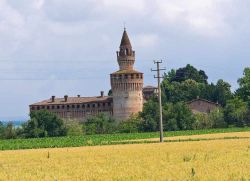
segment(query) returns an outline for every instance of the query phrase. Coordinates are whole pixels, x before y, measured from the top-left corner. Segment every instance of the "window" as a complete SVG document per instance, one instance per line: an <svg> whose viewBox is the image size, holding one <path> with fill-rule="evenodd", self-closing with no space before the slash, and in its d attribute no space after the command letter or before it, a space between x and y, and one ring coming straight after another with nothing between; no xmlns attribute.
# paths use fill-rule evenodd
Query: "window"
<svg viewBox="0 0 250 181"><path fill-rule="evenodd" d="M129 76L125 74L125 79L129 78L127 77Z"/></svg>
<svg viewBox="0 0 250 181"><path fill-rule="evenodd" d="M134 76L135 75L131 74L131 79L134 79Z"/></svg>
<svg viewBox="0 0 250 181"><path fill-rule="evenodd" d="M94 109L95 105L95 104L93 104L92 106Z"/></svg>
<svg viewBox="0 0 250 181"><path fill-rule="evenodd" d="M99 106L97 107L100 107L100 103L96 104Z"/></svg>
<svg viewBox="0 0 250 181"><path fill-rule="evenodd" d="M57 109L60 109L60 107L61 106L57 105Z"/></svg>
<svg viewBox="0 0 250 181"><path fill-rule="evenodd" d="M69 107L71 106L67 105L67 109L71 108Z"/></svg>
<svg viewBox="0 0 250 181"><path fill-rule="evenodd" d="M50 106L47 106L48 111L50 108Z"/></svg>
<svg viewBox="0 0 250 181"><path fill-rule="evenodd" d="M52 106L52 110L53 109L56 107Z"/></svg>
<svg viewBox="0 0 250 181"><path fill-rule="evenodd" d="M85 106L86 105L82 104L82 108L85 108Z"/></svg>
<svg viewBox="0 0 250 181"><path fill-rule="evenodd" d="M66 106L62 105L62 109L66 108L64 107Z"/></svg>
<svg viewBox="0 0 250 181"><path fill-rule="evenodd" d="M104 108L105 107L105 103L103 103Z"/></svg>
<svg viewBox="0 0 250 181"><path fill-rule="evenodd" d="M90 104L87 104L87 107L90 108Z"/></svg>
<svg viewBox="0 0 250 181"><path fill-rule="evenodd" d="M33 107L30 109L35 110L35 108Z"/></svg>
<svg viewBox="0 0 250 181"><path fill-rule="evenodd" d="M45 106L42 106L42 109L45 109Z"/></svg>
<svg viewBox="0 0 250 181"><path fill-rule="evenodd" d="M72 105L72 108L75 108L75 105Z"/></svg>
<svg viewBox="0 0 250 181"><path fill-rule="evenodd" d="M80 107L80 105L77 105L77 109L81 108Z"/></svg>
<svg viewBox="0 0 250 181"><path fill-rule="evenodd" d="M108 106L111 106L111 103L109 101Z"/></svg>

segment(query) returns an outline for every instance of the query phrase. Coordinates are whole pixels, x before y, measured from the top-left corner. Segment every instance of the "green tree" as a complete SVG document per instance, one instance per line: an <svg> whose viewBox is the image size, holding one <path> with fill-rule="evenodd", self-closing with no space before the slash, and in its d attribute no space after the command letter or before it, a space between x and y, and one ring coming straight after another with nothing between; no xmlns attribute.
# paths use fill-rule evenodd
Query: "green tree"
<svg viewBox="0 0 250 181"><path fill-rule="evenodd" d="M96 116L94 116L87 118L87 121L85 122L83 127L84 129L85 134L104 134L113 133L115 131L116 125L115 120L111 118L105 114L101 113Z"/></svg>
<svg viewBox="0 0 250 181"><path fill-rule="evenodd" d="M215 128L225 128L227 127L227 123L225 121L224 114L222 109L216 109L214 110L208 114L208 120L213 124L212 127Z"/></svg>
<svg viewBox="0 0 250 181"><path fill-rule="evenodd" d="M159 123L158 125L159 119L159 106L156 97L152 97L150 100L145 103L143 107L143 111L139 113L139 115L142 119L142 130L146 132L158 131L159 129Z"/></svg>
<svg viewBox="0 0 250 181"><path fill-rule="evenodd" d="M244 69L243 77L239 79L238 78L239 89L236 90L236 95L240 97L245 101L248 102L248 103L250 107L250 67Z"/></svg>
<svg viewBox="0 0 250 181"><path fill-rule="evenodd" d="M15 128L12 122L8 122L8 123L5 129L4 130L4 138L7 139L12 139L16 138L16 135Z"/></svg>
<svg viewBox="0 0 250 181"><path fill-rule="evenodd" d="M247 123L248 107L247 103L243 101L240 97L235 97L235 98L228 101L227 102L227 103L224 110L225 114L225 120L226 120L228 125L233 125L243 127L241 126L246 126Z"/></svg>
<svg viewBox="0 0 250 181"><path fill-rule="evenodd" d="M218 102L220 105L224 106L226 105L226 101L232 99L233 97L233 95L231 91L231 86L230 84L226 82L221 79L219 81L218 79L216 86L215 85L214 90L212 94L213 94L211 99L215 102Z"/></svg>
<svg viewBox="0 0 250 181"><path fill-rule="evenodd" d="M186 67L180 68L176 70L176 74L175 75L172 79L171 82L181 82L186 80L191 79L199 83L203 83L207 84L208 75L207 77L206 73L202 70L197 70L196 68L189 64L187 64Z"/></svg>
<svg viewBox="0 0 250 181"><path fill-rule="evenodd" d="M162 102L171 102L176 103L182 101L187 102L185 101L190 101L194 99L201 94L200 87L201 87L200 83L197 83L196 81L189 79L182 82L170 82L166 79L167 80L163 80L162 85L163 99L164 101Z"/></svg>
<svg viewBox="0 0 250 181"><path fill-rule="evenodd" d="M2 122L0 120L0 138L3 138L4 136L4 132L5 128Z"/></svg>
<svg viewBox="0 0 250 181"><path fill-rule="evenodd" d="M67 136L82 136L84 132L83 131L83 124L80 123L80 122L73 120L69 120L65 121L65 124L67 132Z"/></svg>
<svg viewBox="0 0 250 181"><path fill-rule="evenodd" d="M66 129L62 119L61 119L54 114L46 110L41 110L39 111L35 111L31 112L30 116L31 118L28 122L23 125L23 126L25 137L47 137L65 136L66 134Z"/></svg>
<svg viewBox="0 0 250 181"><path fill-rule="evenodd" d="M194 117L191 111L188 107L184 102L179 102L174 104L172 103L166 104L164 107L163 117L164 125L164 130L172 131L179 130L189 130L193 128Z"/></svg>
<svg viewBox="0 0 250 181"><path fill-rule="evenodd" d="M142 129L142 122L143 122L141 117L137 114L133 115L131 115L129 119L120 123L118 127L119 132L124 133L131 133L140 132Z"/></svg>

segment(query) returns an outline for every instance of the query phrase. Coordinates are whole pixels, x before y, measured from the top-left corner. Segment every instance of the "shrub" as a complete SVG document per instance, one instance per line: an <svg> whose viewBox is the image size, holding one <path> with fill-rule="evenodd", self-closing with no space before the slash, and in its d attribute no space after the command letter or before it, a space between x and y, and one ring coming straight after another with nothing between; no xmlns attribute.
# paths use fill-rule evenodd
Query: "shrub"
<svg viewBox="0 0 250 181"><path fill-rule="evenodd" d="M84 132L84 133L89 135L90 134L102 134L113 133L115 131L116 125L115 120L106 115L107 114L102 113L101 114L87 118L87 121L83 124Z"/></svg>
<svg viewBox="0 0 250 181"><path fill-rule="evenodd" d="M83 124L79 123L78 121L72 120L67 120L66 122L65 120L65 124L67 132L67 136L82 136L83 134Z"/></svg>
<svg viewBox="0 0 250 181"><path fill-rule="evenodd" d="M131 133L140 132L142 128L142 120L138 114L134 114L136 115L131 115L131 116L128 120L124 121L121 122L118 127L118 131L122 133Z"/></svg>
<svg viewBox="0 0 250 181"><path fill-rule="evenodd" d="M29 138L36 137L44 137L65 136L66 134L66 129L64 125L63 120L59 118L54 114L45 110L39 110L41 111L37 111L31 112L30 116L31 118L28 122L23 125L23 128L24 136Z"/></svg>

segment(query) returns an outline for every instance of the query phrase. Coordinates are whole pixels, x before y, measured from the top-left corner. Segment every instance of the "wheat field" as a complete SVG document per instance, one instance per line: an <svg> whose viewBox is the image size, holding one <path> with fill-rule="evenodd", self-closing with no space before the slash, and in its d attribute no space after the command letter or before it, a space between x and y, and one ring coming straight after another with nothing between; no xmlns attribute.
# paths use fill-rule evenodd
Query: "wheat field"
<svg viewBox="0 0 250 181"><path fill-rule="evenodd" d="M189 180L205 180L214 181L218 180L233 181L246 181L250 180L250 139L233 139L202 141L182 142L164 143L115 145L73 148L63 148L30 150L4 151L0 151L0 180L13 181L41 180L52 181L70 180L97 181L108 181L112 180L131 181L146 181Z"/></svg>

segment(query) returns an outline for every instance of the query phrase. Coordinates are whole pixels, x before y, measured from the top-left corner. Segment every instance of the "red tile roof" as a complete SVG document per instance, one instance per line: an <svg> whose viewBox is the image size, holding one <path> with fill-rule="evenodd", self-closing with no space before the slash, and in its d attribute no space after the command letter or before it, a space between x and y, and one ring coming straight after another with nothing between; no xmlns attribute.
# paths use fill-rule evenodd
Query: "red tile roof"
<svg viewBox="0 0 250 181"><path fill-rule="evenodd" d="M35 103L29 106L34 106L47 105L51 105L72 104L90 103L93 102L112 102L112 97L108 96L103 96L105 97L98 96L100 97L69 97L68 96L67 101L66 103L64 98L55 98L54 102L53 103L51 99L50 99Z"/></svg>

